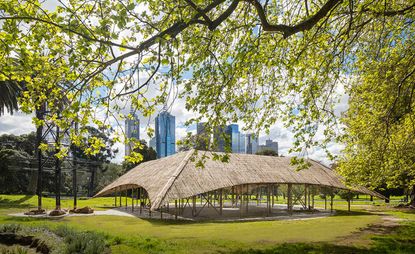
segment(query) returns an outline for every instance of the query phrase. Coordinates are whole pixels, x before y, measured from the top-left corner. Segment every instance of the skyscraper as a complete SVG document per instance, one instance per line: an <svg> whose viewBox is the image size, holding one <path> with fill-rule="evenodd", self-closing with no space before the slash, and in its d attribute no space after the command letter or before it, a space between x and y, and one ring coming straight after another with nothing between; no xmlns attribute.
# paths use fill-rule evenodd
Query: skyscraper
<svg viewBox="0 0 415 254"><path fill-rule="evenodd" d="M220 127L216 127L213 132L213 141L214 139L213 145L217 146L215 148L214 146L214 151L219 152L225 152L225 147L226 143L225 140L226 126L218 126Z"/></svg>
<svg viewBox="0 0 415 254"><path fill-rule="evenodd" d="M245 135L239 132L239 126L236 124L232 124L227 126L226 134L228 135L230 143L230 145L232 153L245 153Z"/></svg>
<svg viewBox="0 0 415 254"><path fill-rule="evenodd" d="M197 123L197 130L196 137L197 135L196 143L197 141L196 148L198 150L208 150L209 143L210 141L210 137L207 133L206 130L206 123L204 122L199 122L201 123Z"/></svg>
<svg viewBox="0 0 415 254"><path fill-rule="evenodd" d="M134 138L136 142L139 142L140 138L140 122L138 117L133 110L132 108L130 112L131 118L127 118L125 121L125 127L126 137L129 139ZM131 153L132 148L133 150L134 145L131 141L125 145L125 156L129 156Z"/></svg>
<svg viewBox="0 0 415 254"><path fill-rule="evenodd" d="M157 157L160 158L175 154L175 117L168 112L167 111L163 111L156 117L155 122L155 129L156 147Z"/></svg>
<svg viewBox="0 0 415 254"><path fill-rule="evenodd" d="M258 137L251 133L252 134L248 134L244 135L246 136L245 148L245 152L248 154L256 154L256 153L258 150Z"/></svg>

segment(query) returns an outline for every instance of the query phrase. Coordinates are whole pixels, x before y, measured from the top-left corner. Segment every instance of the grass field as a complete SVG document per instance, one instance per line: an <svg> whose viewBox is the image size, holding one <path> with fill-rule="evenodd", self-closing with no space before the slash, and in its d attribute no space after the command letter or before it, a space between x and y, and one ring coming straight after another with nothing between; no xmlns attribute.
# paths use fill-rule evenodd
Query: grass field
<svg viewBox="0 0 415 254"><path fill-rule="evenodd" d="M11 217L8 214L29 209L36 206L37 196L0 195L0 224L17 223L32 227L42 227L55 228L61 225L67 225L78 231L94 231L104 236L113 253L311 253L414 253L415 247L415 214L405 211L397 211L379 203L374 204L367 200L353 202L352 213L348 213L344 210L347 206L346 202L336 200L335 207L337 211L336 215L325 218L305 220L245 222L206 222L200 223L152 220L115 216L68 217L56 220ZM383 211L385 215L405 219L400 226L384 234L367 233L361 234L362 229L381 224L383 215L362 210L362 205L369 206L370 210ZM113 205L113 198L98 198L87 200L79 200L79 206L89 206L100 209ZM47 206L53 207L54 198L44 198L43 203ZM71 207L71 200L63 200L63 207ZM325 205L320 201L315 202L319 205Z"/></svg>

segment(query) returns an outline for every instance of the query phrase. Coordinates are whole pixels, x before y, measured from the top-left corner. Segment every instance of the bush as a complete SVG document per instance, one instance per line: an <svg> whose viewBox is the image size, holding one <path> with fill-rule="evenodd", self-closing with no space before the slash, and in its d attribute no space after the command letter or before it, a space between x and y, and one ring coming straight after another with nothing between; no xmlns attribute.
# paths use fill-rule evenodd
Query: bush
<svg viewBox="0 0 415 254"><path fill-rule="evenodd" d="M28 252L29 251L25 248L18 246L14 247L16 248L1 248L0 250L0 254L27 254Z"/></svg>
<svg viewBox="0 0 415 254"><path fill-rule="evenodd" d="M0 232L5 233L5 232L10 233L15 233L21 230L21 225L17 224L3 224L5 225L0 225Z"/></svg>
<svg viewBox="0 0 415 254"><path fill-rule="evenodd" d="M67 245L65 253L70 254L77 253L90 254L94 254L109 253L109 249L107 247L105 242L105 238L101 235L96 233L87 231L85 232L78 232L66 226L60 226L54 231L57 235L62 237Z"/></svg>

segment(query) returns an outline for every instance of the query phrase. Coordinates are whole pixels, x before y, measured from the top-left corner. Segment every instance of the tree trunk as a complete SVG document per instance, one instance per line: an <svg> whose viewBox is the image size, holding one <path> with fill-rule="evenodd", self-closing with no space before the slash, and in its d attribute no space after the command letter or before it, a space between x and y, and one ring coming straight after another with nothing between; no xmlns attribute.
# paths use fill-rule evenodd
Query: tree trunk
<svg viewBox="0 0 415 254"><path fill-rule="evenodd" d="M412 190L410 196L410 201L409 205L411 205L415 207L415 184L412 188Z"/></svg>
<svg viewBox="0 0 415 254"><path fill-rule="evenodd" d="M89 191L88 196L91 197L93 196L94 190L95 181L96 167L93 165L92 164L91 170L91 174L89 186Z"/></svg>

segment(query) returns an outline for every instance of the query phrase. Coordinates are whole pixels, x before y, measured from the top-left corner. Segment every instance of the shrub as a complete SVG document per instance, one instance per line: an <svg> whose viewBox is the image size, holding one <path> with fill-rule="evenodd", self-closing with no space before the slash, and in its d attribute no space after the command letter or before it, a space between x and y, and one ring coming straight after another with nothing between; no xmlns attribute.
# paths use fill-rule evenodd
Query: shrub
<svg viewBox="0 0 415 254"><path fill-rule="evenodd" d="M70 254L77 253L90 254L94 254L109 253L109 249L107 247L105 242L105 238L101 235L96 233L87 231L83 232L79 232L72 229L66 226L59 226L55 231L55 233L63 238L66 244L66 249L65 253Z"/></svg>
<svg viewBox="0 0 415 254"><path fill-rule="evenodd" d="M0 232L16 233L17 232L21 230L21 225L17 224L3 224L5 225L0 225Z"/></svg>

